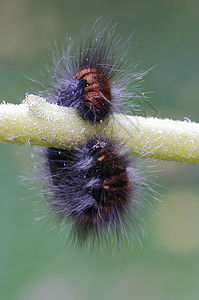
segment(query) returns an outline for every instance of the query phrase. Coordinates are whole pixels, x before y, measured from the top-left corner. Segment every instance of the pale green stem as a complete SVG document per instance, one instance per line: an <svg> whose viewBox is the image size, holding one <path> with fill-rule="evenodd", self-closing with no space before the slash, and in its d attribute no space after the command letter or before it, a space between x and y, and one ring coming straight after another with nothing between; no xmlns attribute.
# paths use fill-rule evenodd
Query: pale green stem
<svg viewBox="0 0 199 300"><path fill-rule="evenodd" d="M113 138L113 140L120 142L134 154L153 158L195 163L199 163L199 124L191 122L185 121L162 120L157 118L148 118L115 114L106 121L96 125L85 123L76 113L73 109L58 106L54 104L50 104L42 98L32 95L28 95L22 104L17 105L1 103L0 108L0 142L59 147L72 147L85 141L95 135L101 135Z"/></svg>

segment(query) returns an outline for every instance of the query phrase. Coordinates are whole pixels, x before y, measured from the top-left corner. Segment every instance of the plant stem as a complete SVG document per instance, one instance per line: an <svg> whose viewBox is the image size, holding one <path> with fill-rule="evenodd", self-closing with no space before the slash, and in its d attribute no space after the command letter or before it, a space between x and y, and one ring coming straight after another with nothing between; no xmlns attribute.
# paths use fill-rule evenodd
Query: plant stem
<svg viewBox="0 0 199 300"><path fill-rule="evenodd" d="M95 125L85 123L76 113L73 109L63 107L48 103L43 98L29 94L22 103L18 105L1 103L0 108L0 141L2 142L44 146L63 147L71 147L85 141L96 134L111 137L116 141L121 143L136 155L153 158L195 163L199 163L199 124L192 122L183 121L163 120L156 118L148 118L115 114L107 120L99 124Z"/></svg>

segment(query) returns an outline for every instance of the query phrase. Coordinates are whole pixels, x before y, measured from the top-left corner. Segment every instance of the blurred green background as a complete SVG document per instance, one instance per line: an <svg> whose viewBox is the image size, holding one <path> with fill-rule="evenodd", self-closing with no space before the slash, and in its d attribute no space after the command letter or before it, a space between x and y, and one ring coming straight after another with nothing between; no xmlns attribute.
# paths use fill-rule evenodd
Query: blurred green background
<svg viewBox="0 0 199 300"><path fill-rule="evenodd" d="M186 165L166 162L156 163L158 170L162 170L159 174L158 183L166 188L160 188L163 203L158 203L154 209L158 212L158 217L150 217L147 230L149 238L143 241L143 247L137 246L135 251L129 250L115 258L106 251L95 254L82 252L67 244L65 233L59 234L57 230L47 231L55 224L52 220L33 223L34 218L43 215L43 211L36 211L33 202L40 200L35 191L23 186L18 178L25 171L31 173L33 161L30 149L24 146L0 144L0 177L1 181L0 222L0 299L28 300L101 299L134 299L138 300L161 299L199 299L199 179L199 170L197 165ZM193 0L151 1L143 0L129 1L121 0L82 1L58 0L54 1L22 0L0 0L0 98L9 102L20 103L24 98L26 92L36 92L41 88L25 78L23 74L37 79L44 69L45 57L49 57L49 51L46 40L52 43L55 37L59 44L68 37L79 36L83 27L90 28L98 17L103 16L103 22L118 22L117 33L125 39L134 31L133 43L129 56L134 62L140 62L140 70L155 67L144 80L143 91L152 91L151 102L158 111L158 116L182 120L186 117L199 122L199 14L199 2Z"/></svg>

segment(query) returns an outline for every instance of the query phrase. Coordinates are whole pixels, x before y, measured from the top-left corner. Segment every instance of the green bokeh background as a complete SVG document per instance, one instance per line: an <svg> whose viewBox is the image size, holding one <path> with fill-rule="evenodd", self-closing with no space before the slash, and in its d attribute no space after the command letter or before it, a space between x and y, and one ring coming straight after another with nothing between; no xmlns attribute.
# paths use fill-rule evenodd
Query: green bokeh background
<svg viewBox="0 0 199 300"><path fill-rule="evenodd" d="M160 171L158 183L165 187L160 189L162 196L162 203L157 203L153 210L158 211L158 217L150 217L147 230L149 238L143 241L143 247L137 246L135 251L129 250L115 258L105 251L97 254L82 253L66 243L66 233L59 234L56 230L48 231L54 224L52 220L33 223L34 218L44 214L43 211L36 212L33 203L40 200L35 191L23 186L18 178L26 171L31 173L33 161L30 149L24 146L0 144L0 187L1 191L0 202L0 298L5 300L76 299L86 300L95 299L134 299L138 300L161 299L199 299L199 287L199 170L197 165L185 165L165 162L155 163ZM36 91L41 88L27 80L22 74L35 78L44 70L45 58L50 55L46 40L53 43L55 37L58 44L70 36L71 38L79 36L83 27L90 28L97 18L103 16L103 22L118 22L117 31L125 40L134 31L134 36L129 57L136 62L140 62L139 69L148 69L155 66L143 83L143 91L152 91L151 102L158 111L158 116L182 120L186 117L199 122L199 16L198 18L199 2L192 0L146 1L104 0L100 1L60 0L55 1L21 0L0 0L0 99L10 102L20 103L26 92Z"/></svg>

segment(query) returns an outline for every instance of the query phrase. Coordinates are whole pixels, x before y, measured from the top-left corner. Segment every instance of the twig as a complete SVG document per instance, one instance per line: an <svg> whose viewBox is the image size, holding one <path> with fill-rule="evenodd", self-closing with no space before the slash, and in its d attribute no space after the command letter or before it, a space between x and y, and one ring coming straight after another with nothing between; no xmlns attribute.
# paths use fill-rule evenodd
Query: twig
<svg viewBox="0 0 199 300"><path fill-rule="evenodd" d="M183 121L163 120L156 118L148 118L115 114L108 120L96 125L89 124L80 119L73 109L62 107L46 102L43 98L29 94L22 103L18 105L1 103L0 108L0 142L16 143L32 145L51 146L63 148L64 147L71 147L86 140L95 135L101 135L110 136L115 140L121 143L136 155L138 155L160 159L172 160L184 162L199 163L199 124L193 122Z"/></svg>

